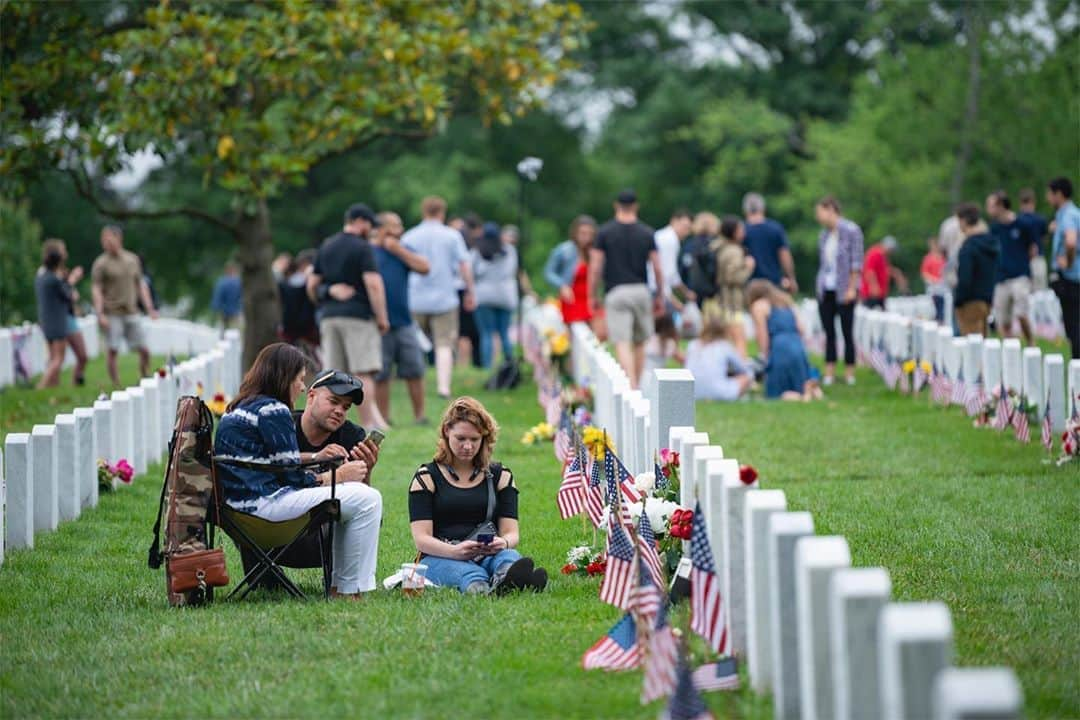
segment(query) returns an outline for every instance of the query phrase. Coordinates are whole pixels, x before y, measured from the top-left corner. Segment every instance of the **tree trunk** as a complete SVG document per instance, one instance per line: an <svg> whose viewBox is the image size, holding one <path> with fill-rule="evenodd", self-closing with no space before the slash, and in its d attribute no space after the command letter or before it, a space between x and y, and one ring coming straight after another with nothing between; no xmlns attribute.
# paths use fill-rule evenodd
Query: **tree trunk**
<svg viewBox="0 0 1080 720"><path fill-rule="evenodd" d="M968 45L968 75L965 108L961 129L960 143L950 189L950 200L954 206L963 200L964 183L967 169L970 160L979 110L979 96L981 76L981 33L978 3L969 1L964 5L964 17L965 35Z"/></svg>
<svg viewBox="0 0 1080 720"><path fill-rule="evenodd" d="M239 250L239 262L242 268L243 304L244 310L243 363L245 370L250 367L261 348L278 341L276 329L280 319L280 304L277 286L271 271L273 256L269 211L265 200L259 200L254 216L244 216L239 223L236 232L236 238Z"/></svg>

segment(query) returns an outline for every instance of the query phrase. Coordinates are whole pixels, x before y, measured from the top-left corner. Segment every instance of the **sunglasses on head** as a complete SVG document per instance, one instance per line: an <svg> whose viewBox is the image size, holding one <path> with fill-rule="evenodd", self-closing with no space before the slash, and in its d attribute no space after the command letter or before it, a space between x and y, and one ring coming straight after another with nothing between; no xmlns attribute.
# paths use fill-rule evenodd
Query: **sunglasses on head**
<svg viewBox="0 0 1080 720"><path fill-rule="evenodd" d="M313 390L323 386L345 384L358 389L362 389L362 385L356 377L345 372L333 370L328 370L316 378L312 383L309 389Z"/></svg>

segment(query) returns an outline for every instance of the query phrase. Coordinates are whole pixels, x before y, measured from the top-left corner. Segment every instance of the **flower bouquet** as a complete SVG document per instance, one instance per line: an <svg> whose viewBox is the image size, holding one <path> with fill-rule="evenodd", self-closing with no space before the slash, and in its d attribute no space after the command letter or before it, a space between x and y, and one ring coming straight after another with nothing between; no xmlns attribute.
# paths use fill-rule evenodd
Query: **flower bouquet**
<svg viewBox="0 0 1080 720"><path fill-rule="evenodd" d="M668 500L675 501L680 498L680 460L679 453L663 447L659 453L659 468L666 480L657 484L663 486L663 497Z"/></svg>
<svg viewBox="0 0 1080 720"><path fill-rule="evenodd" d="M118 480L125 484L131 484L134 473L134 469L126 459L120 459L115 465L111 465L103 458L98 458L97 471L100 492L109 492L113 490L114 486L114 480Z"/></svg>
<svg viewBox="0 0 1080 720"><path fill-rule="evenodd" d="M603 552L586 545L572 547L567 554L567 562L561 569L561 573L565 575L581 574L591 577L595 575L603 575L606 568L606 563Z"/></svg>
<svg viewBox="0 0 1080 720"><path fill-rule="evenodd" d="M220 418L225 414L229 401L223 392L217 392L210 401L205 404L215 417Z"/></svg>
<svg viewBox="0 0 1080 720"><path fill-rule="evenodd" d="M1058 466L1080 459L1080 416L1074 415L1066 421L1066 428L1061 437L1062 447L1062 454L1057 461Z"/></svg>
<svg viewBox="0 0 1080 720"><path fill-rule="evenodd" d="M588 449L592 457L597 460L603 460L605 447L611 449L614 453L616 450L610 435L606 435L602 430L593 426L586 426L582 432L582 441Z"/></svg>
<svg viewBox="0 0 1080 720"><path fill-rule="evenodd" d="M524 433L521 439L521 443L525 445L534 445L546 442L550 442L554 437L555 433L555 429L553 425L547 422L542 422L534 426Z"/></svg>

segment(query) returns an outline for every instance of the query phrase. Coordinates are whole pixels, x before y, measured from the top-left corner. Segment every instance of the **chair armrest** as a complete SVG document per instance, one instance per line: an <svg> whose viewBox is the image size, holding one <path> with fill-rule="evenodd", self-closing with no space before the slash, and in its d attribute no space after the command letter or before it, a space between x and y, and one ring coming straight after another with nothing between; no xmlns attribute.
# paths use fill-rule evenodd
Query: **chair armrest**
<svg viewBox="0 0 1080 720"><path fill-rule="evenodd" d="M336 458L328 460L311 460L303 462L287 464L268 463L259 461L238 459L225 456L213 456L214 463L261 471L276 474L283 474L298 469L310 469L317 473L337 468L345 463L346 458Z"/></svg>

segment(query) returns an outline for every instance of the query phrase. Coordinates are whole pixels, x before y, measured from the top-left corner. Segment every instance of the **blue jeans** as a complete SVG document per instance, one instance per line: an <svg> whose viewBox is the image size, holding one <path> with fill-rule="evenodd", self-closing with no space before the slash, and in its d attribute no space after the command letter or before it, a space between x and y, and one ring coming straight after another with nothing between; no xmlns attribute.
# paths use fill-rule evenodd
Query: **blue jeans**
<svg viewBox="0 0 1080 720"><path fill-rule="evenodd" d="M420 562L428 566L426 577L441 586L456 586L463 593L469 585L475 582L488 582L498 569L505 564L512 563L522 557L515 549L506 549L493 556L488 556L476 561L465 561L426 555Z"/></svg>
<svg viewBox="0 0 1080 720"><path fill-rule="evenodd" d="M493 346L492 335L498 332L501 342L504 361L510 358L509 328L512 315L512 310L490 306L478 306L475 311L474 316L479 333L480 356L482 367L489 368L492 364Z"/></svg>

